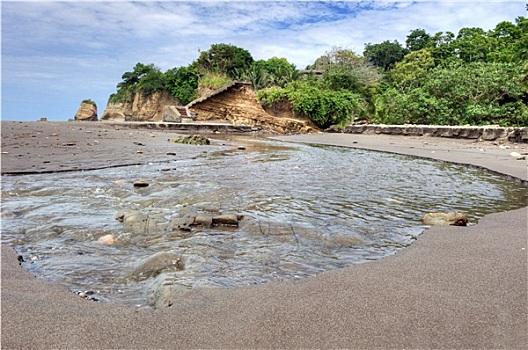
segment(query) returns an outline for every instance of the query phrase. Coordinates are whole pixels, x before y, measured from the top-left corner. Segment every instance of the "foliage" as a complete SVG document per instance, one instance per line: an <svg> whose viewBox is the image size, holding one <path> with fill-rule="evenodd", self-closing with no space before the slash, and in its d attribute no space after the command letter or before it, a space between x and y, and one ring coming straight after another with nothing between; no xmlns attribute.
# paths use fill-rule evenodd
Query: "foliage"
<svg viewBox="0 0 528 350"><path fill-rule="evenodd" d="M164 73L164 86L170 94L179 100L184 106L196 98L199 78L198 74L194 65L188 65L190 66L170 69Z"/></svg>
<svg viewBox="0 0 528 350"><path fill-rule="evenodd" d="M244 70L235 70L234 78L238 80L243 80L250 81L254 90L258 90L271 87L285 87L287 83L299 79L299 74L294 65L288 62L286 58L281 58L273 57L267 60L260 60L254 61L250 67Z"/></svg>
<svg viewBox="0 0 528 350"><path fill-rule="evenodd" d="M528 109L524 101L528 96L528 89L518 82L520 68L514 64L474 62L466 65L461 60L448 66L439 66L431 70L426 79L409 89L403 89L396 86L385 91L378 101L377 109L378 113L376 121L384 123L398 123L453 125L487 125L491 124L508 125L528 125Z"/></svg>
<svg viewBox="0 0 528 350"><path fill-rule="evenodd" d="M146 65L141 63L137 63L132 71L123 73L122 77L123 81L117 84L117 93L111 95L109 99L110 102L128 102L132 99L136 92L141 92L145 97L157 91L160 91L164 89L163 79L163 75L159 69L153 64Z"/></svg>
<svg viewBox="0 0 528 350"><path fill-rule="evenodd" d="M199 86L214 90L216 90L232 82L231 78L224 74L216 73L207 73L199 78Z"/></svg>
<svg viewBox="0 0 528 350"><path fill-rule="evenodd" d="M287 99L291 102L294 111L301 113L310 117L313 122L318 126L322 128L326 128L337 123L343 125L350 122L354 111L359 106L359 99L357 95L347 90L333 90L327 89L307 81L296 81L289 84L284 88L274 88L260 91L257 95L258 99L269 105Z"/></svg>
<svg viewBox="0 0 528 350"><path fill-rule="evenodd" d="M86 99L82 101L82 103L86 103L91 104L95 106L96 106L96 104L93 100L89 99Z"/></svg>
<svg viewBox="0 0 528 350"><path fill-rule="evenodd" d="M405 55L406 51L396 39L392 42L387 40L383 42L378 44L373 44L369 43L365 45L363 56L372 64L383 69L385 71L392 69L396 63L402 60Z"/></svg>
<svg viewBox="0 0 528 350"><path fill-rule="evenodd" d="M327 89L336 90L345 89L357 93L362 94L366 88L377 85L381 79L381 76L377 70L362 58L357 56L353 51L337 47L333 48L315 61L311 68L317 70L323 70L322 83Z"/></svg>
<svg viewBox="0 0 528 350"><path fill-rule="evenodd" d="M196 67L201 74L210 73L229 76L230 78L234 77L236 70L243 70L251 66L253 59L250 53L246 50L233 45L220 43L222 44L213 44L209 50L201 52L199 57L195 62Z"/></svg>
<svg viewBox="0 0 528 350"><path fill-rule="evenodd" d="M428 79L428 73L435 65L434 59L430 50L426 49L423 49L418 51L412 52L406 55L401 62L396 63L395 67L390 73L390 77L395 87L398 87L403 92L407 91L424 83L424 81Z"/></svg>
<svg viewBox="0 0 528 350"><path fill-rule="evenodd" d="M428 48L432 46L432 39L430 35L423 29L416 29L411 31L406 40L406 47L409 52L419 51Z"/></svg>

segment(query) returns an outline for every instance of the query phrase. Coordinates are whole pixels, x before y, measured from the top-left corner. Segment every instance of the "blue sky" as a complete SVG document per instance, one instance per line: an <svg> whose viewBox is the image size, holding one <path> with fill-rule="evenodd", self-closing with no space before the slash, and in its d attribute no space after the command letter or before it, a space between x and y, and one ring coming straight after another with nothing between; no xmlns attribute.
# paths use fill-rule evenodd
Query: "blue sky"
<svg viewBox="0 0 528 350"><path fill-rule="evenodd" d="M284 57L302 69L334 46L341 46L361 54L365 43L377 43L387 40L398 40L402 45L411 30L422 28L433 34L439 31L451 31L456 34L462 27L479 27L490 30L501 21L514 21L517 16L526 16L525 0L493 0L471 1L467 0L401 1L378 0L332 1L139 1L35 1L31 2L3 0L1 4L1 70L2 85L1 120L37 120L44 116L50 120L65 121L73 117L83 99L92 99L97 103L99 116L103 112L109 95L115 91L123 73L131 70L138 61L147 64L153 63L163 71L173 67L186 66L198 57L200 50L208 50L213 43L227 43L247 49L255 59L267 59L275 56Z"/></svg>

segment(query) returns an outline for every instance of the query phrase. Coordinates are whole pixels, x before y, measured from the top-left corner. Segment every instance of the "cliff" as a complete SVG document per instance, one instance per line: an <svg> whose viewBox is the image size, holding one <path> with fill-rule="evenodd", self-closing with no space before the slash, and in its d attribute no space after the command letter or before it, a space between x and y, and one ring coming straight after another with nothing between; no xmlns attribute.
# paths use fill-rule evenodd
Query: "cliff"
<svg viewBox="0 0 528 350"><path fill-rule="evenodd" d="M308 119L301 120L292 114L280 113L275 116L268 114L261 105L249 83L236 81L193 101L186 106L180 106L179 101L164 91L145 97L140 94L136 94L132 103L117 103L109 102L100 120L119 122L127 121L150 122L181 122L188 123L197 122L230 123L234 125L240 125L257 126L267 131L283 134L298 133L310 133L318 131L317 127Z"/></svg>
<svg viewBox="0 0 528 350"><path fill-rule="evenodd" d="M146 97L139 93L135 94L134 99L130 102L109 102L100 120L117 122L128 121L161 122L163 119L164 106L176 106L180 105L180 102L165 91L161 91Z"/></svg>
<svg viewBox="0 0 528 350"><path fill-rule="evenodd" d="M196 115L195 120L212 122L219 121L227 121L233 124L237 124L259 126L266 130L283 134L294 133L308 133L319 131L309 120L301 120L288 117L275 117L267 113L257 99L256 96L249 83L243 82L233 82L208 95L194 101L187 105L191 112Z"/></svg>

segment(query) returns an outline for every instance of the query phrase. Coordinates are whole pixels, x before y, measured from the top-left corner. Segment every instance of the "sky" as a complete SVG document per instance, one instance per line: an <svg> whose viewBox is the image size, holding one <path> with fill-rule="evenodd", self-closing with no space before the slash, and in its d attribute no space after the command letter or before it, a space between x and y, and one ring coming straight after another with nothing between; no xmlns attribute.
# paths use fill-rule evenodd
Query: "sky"
<svg viewBox="0 0 528 350"><path fill-rule="evenodd" d="M1 0L1 120L34 121L42 117L56 121L65 121L73 118L83 99L91 99L97 103L99 117L103 112L109 96L114 93L123 73L133 70L136 63L154 64L163 71L176 67L187 66L198 58L200 51L208 50L212 44L223 43L234 45L248 50L255 60L282 56L302 70L327 51L337 46L347 48L361 55L366 43L378 43L388 40L397 40L404 45L407 36L411 30L421 28L431 34L448 31L456 33L463 27L479 27L487 30L492 29L501 21L514 22L518 16L527 16L525 0L430 0L426 0L270 1L95 1L27 1Z"/></svg>

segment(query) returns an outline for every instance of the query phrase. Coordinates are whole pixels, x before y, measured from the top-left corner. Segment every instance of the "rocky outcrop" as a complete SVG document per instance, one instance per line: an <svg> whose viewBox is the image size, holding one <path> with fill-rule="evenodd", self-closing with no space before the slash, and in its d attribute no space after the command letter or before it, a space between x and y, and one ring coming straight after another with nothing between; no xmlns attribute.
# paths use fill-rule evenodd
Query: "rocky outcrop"
<svg viewBox="0 0 528 350"><path fill-rule="evenodd" d="M91 102L87 102L83 101L80 106L74 118L77 121L97 121L98 119L97 111L97 107L95 103Z"/></svg>
<svg viewBox="0 0 528 350"><path fill-rule="evenodd" d="M196 145L208 145L210 144L210 140L206 137L202 135L191 135L189 136L184 136L172 138L169 139L170 142L175 143L189 144Z"/></svg>
<svg viewBox="0 0 528 350"><path fill-rule="evenodd" d="M170 235L173 239L189 237L193 228L201 227L202 228L222 226L229 227L238 227L239 223L244 217L236 214L221 214L213 215L197 213L195 209L191 208L185 208L182 212L174 214L168 219L169 215L165 212L161 211L142 212L137 210L126 211L118 213L116 220L122 222L126 232L136 235L165 234Z"/></svg>
<svg viewBox="0 0 528 350"><path fill-rule="evenodd" d="M259 126L265 130L282 134L295 133L308 133L317 132L318 130L310 121L291 118L281 118L275 117L267 113L257 99L254 92L251 88L251 84L244 82L233 82L214 92L209 95L196 100L186 106L196 115L196 121L223 122L227 121L231 123L236 124Z"/></svg>
<svg viewBox="0 0 528 350"><path fill-rule="evenodd" d="M437 213L429 213L424 215L422 219L425 225L431 226L436 225L443 225L462 226L466 226L468 222L467 218L464 214L460 213L450 212L448 213L441 212Z"/></svg>
<svg viewBox="0 0 528 350"><path fill-rule="evenodd" d="M148 96L144 96L140 93L136 93L133 100L130 102L109 102L100 120L118 122L128 121L147 122L162 122L164 113L168 111L164 108L167 106L179 106L180 102L166 91L161 91Z"/></svg>

